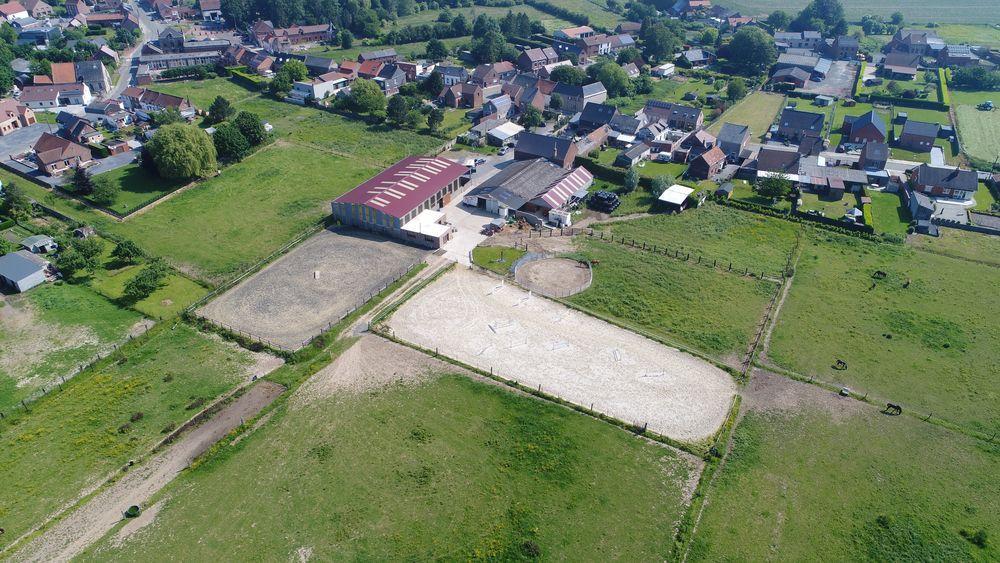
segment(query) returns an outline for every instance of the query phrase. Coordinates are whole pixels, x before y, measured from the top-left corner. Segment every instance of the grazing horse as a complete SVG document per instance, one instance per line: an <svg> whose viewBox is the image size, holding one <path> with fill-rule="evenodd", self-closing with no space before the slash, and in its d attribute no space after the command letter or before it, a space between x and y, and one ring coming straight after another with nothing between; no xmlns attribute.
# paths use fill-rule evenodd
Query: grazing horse
<svg viewBox="0 0 1000 563"><path fill-rule="evenodd" d="M900 415L902 412L902 406L890 403L887 403L884 411L883 412L889 415Z"/></svg>

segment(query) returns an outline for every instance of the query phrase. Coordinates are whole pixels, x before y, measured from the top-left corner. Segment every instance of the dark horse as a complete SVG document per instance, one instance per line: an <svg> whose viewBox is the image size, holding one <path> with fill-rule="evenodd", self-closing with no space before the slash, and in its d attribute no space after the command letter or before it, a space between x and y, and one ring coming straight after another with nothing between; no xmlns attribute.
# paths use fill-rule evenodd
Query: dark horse
<svg viewBox="0 0 1000 563"><path fill-rule="evenodd" d="M902 412L902 406L890 403L887 403L885 408L884 413L890 415L900 415Z"/></svg>

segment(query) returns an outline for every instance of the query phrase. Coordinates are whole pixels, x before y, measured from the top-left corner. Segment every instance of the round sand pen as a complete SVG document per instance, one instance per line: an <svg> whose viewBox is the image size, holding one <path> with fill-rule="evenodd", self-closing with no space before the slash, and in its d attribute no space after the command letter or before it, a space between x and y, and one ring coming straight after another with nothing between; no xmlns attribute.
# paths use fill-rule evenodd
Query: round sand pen
<svg viewBox="0 0 1000 563"><path fill-rule="evenodd" d="M592 284L592 272L590 263L564 258L559 258L540 256L530 258L527 256L514 266L514 277L516 282L523 287L531 291L545 296L558 298L571 296L587 289Z"/></svg>

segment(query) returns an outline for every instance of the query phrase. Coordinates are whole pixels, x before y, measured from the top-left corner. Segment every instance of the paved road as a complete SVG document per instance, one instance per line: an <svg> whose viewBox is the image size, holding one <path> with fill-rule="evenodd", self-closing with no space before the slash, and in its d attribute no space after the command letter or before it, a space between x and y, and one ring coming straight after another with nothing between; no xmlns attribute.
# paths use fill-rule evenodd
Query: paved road
<svg viewBox="0 0 1000 563"><path fill-rule="evenodd" d="M133 83L138 64L138 59L141 53L143 44L157 38L159 34L166 25L160 22L154 22L144 10L133 0L127 0L126 4L130 6L132 12L139 20L142 35L137 46L126 60L122 60L118 68L118 80L115 86L108 92L107 97L111 99L117 98L127 87Z"/></svg>
<svg viewBox="0 0 1000 563"><path fill-rule="evenodd" d="M513 161L513 151L509 151L505 156L494 155L484 156L486 162L477 166L477 171L469 182L463 186L461 195L456 195L450 203L442 210L446 215L447 221L457 228L451 240L442 247L445 251L444 257L464 265L469 265L469 253L480 243L488 237L480 233L483 227L497 217L481 209L469 207L461 204L463 196L489 178L508 164Z"/></svg>

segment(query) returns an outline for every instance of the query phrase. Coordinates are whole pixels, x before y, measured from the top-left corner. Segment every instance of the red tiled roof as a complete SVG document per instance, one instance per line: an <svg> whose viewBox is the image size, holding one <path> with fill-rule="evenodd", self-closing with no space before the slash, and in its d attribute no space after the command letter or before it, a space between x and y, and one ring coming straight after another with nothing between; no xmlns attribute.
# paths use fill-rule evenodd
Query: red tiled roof
<svg viewBox="0 0 1000 563"><path fill-rule="evenodd" d="M18 2L9 2L4 4L0 4L0 12L5 16L9 17L21 12L27 12L26 8Z"/></svg>
<svg viewBox="0 0 1000 563"><path fill-rule="evenodd" d="M412 156L403 159L334 201L341 203L347 203L363 205L400 219L437 192L466 173L468 168L446 158Z"/></svg>
<svg viewBox="0 0 1000 563"><path fill-rule="evenodd" d="M51 70L52 82L55 84L68 84L76 82L75 67L73 62L60 62L58 63L51 63Z"/></svg>

